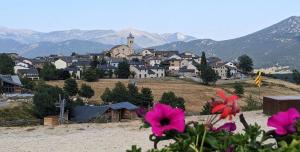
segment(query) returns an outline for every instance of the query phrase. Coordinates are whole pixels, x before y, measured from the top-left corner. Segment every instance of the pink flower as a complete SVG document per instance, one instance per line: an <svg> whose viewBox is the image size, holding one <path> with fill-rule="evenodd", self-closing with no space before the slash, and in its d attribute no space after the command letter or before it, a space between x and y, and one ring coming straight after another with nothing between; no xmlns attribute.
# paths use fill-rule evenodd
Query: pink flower
<svg viewBox="0 0 300 152"><path fill-rule="evenodd" d="M216 129L211 129L216 132L224 131L228 132L232 132L236 130L236 124L233 122L230 122L226 123Z"/></svg>
<svg viewBox="0 0 300 152"><path fill-rule="evenodd" d="M185 121L184 112L182 109L178 108L172 108L171 106L159 103L155 105L153 109L146 114L145 119L151 126L152 128L152 132L157 136L162 136L166 131L175 130L179 132L183 132L185 128Z"/></svg>
<svg viewBox="0 0 300 152"><path fill-rule="evenodd" d="M298 118L300 118L300 115L298 111L294 108L290 108L285 112L278 112L278 113L271 116L268 120L267 125L270 127L274 127L275 129L276 134L281 135L285 135L287 134L296 132L296 128L295 124L296 124Z"/></svg>

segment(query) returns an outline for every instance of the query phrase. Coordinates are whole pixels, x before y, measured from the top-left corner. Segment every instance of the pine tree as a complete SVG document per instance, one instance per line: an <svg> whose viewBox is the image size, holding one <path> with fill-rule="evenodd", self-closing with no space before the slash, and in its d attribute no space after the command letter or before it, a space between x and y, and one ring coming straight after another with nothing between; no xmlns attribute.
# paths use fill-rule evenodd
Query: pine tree
<svg viewBox="0 0 300 152"><path fill-rule="evenodd" d="M112 97L112 93L110 89L108 88L107 87L101 96L102 101L107 103L112 102L113 102Z"/></svg>
<svg viewBox="0 0 300 152"><path fill-rule="evenodd" d="M75 96L78 92L78 86L76 80L75 80L71 78L70 78L66 80L65 80L63 89L66 94L70 96Z"/></svg>
<svg viewBox="0 0 300 152"><path fill-rule="evenodd" d="M14 66L14 63L11 57L6 54L0 54L0 74L14 74L14 69L13 71Z"/></svg>
<svg viewBox="0 0 300 152"><path fill-rule="evenodd" d="M201 66L207 66L207 61L206 57L205 52L202 52L201 59L201 63L200 61Z"/></svg>
<svg viewBox="0 0 300 152"><path fill-rule="evenodd" d="M243 55L238 58L239 64L239 68L245 73L247 73L252 72L253 68L253 62L251 58L247 55Z"/></svg>
<svg viewBox="0 0 300 152"><path fill-rule="evenodd" d="M154 98L152 92L150 88L142 88L141 91L140 99L142 103L141 106L145 107L149 108L147 107L151 107L153 106L153 102Z"/></svg>
<svg viewBox="0 0 300 152"><path fill-rule="evenodd" d="M140 105L140 101L139 99L140 95L138 91L138 89L134 84L130 84L130 82L127 87L128 88L128 92L129 96L128 99L129 97L128 101L136 105Z"/></svg>
<svg viewBox="0 0 300 152"><path fill-rule="evenodd" d="M218 79L219 77L217 73L209 66L204 66L206 67L202 67L200 75L201 80L202 78L203 84L208 85L210 83L215 83Z"/></svg>
<svg viewBox="0 0 300 152"><path fill-rule="evenodd" d="M130 75L130 70L129 66L130 67L127 61L128 60L125 60L123 61L118 64L118 68L116 72L119 79L120 78L125 78L127 79Z"/></svg>
<svg viewBox="0 0 300 152"><path fill-rule="evenodd" d="M89 82L93 82L98 80L97 71L94 69L90 68L86 70L83 72L83 79Z"/></svg>
<svg viewBox="0 0 300 152"><path fill-rule="evenodd" d="M115 103L127 101L129 100L129 94L127 89L123 83L119 82L118 81L115 85L115 87L112 91L112 101Z"/></svg>
<svg viewBox="0 0 300 152"><path fill-rule="evenodd" d="M58 72L55 66L52 64L48 62L44 64L43 67L43 68L40 73L40 77L44 80L48 81L49 80L57 80L58 78Z"/></svg>

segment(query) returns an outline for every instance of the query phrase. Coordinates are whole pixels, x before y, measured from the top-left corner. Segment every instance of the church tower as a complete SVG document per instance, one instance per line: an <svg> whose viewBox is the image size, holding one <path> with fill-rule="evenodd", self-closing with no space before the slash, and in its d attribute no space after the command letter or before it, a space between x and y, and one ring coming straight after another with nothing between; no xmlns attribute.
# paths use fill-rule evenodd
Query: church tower
<svg viewBox="0 0 300 152"><path fill-rule="evenodd" d="M130 33L128 37L127 38L127 44L130 49L132 52L133 54L133 52L134 38L132 34Z"/></svg>

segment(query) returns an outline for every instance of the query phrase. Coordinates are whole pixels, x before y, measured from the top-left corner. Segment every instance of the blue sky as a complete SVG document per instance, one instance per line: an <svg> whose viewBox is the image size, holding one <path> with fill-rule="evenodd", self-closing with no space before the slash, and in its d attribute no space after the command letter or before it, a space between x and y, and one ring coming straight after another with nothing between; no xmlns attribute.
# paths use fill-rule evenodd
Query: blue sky
<svg viewBox="0 0 300 152"><path fill-rule="evenodd" d="M46 0L7 0L0 2L0 26L12 28L20 28L31 29L44 32L56 30L77 29L109 29L118 30L130 27L152 32L162 33L171 32L181 32L201 38L211 38L216 40L220 40L234 38L251 33L291 16L300 16L300 0L249 0L246 2L243 0L146 0Z"/></svg>

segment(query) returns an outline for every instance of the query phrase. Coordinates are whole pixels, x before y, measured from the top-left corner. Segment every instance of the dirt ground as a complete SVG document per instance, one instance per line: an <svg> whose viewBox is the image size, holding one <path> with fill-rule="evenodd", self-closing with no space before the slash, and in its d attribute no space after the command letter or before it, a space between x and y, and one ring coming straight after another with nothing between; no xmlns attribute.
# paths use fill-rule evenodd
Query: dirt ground
<svg viewBox="0 0 300 152"><path fill-rule="evenodd" d="M188 112L197 113L201 111L203 105L212 97L216 97L216 90L221 88L229 92L234 91L233 87L235 80L226 81L225 81L214 86L207 86L197 83L190 81L183 80L172 78L166 78L162 79L144 79L136 80L138 88L147 87L152 89L156 101L158 101L164 92L169 91L173 91L176 95L184 98L186 102L186 108ZM300 86L287 82L279 80L265 78L261 90L261 100L263 96L276 95L300 95ZM113 88L116 82L121 81L127 85L131 80L125 79L101 79L97 82L85 82L81 80L76 81L80 87L82 83L86 83L92 86L95 91L95 96L90 99L90 101L98 103L102 101L100 97L104 91L106 87ZM252 79L250 80L236 80L244 86L245 90L245 94L240 100L240 105L243 105L245 100L251 95L255 100L259 100L259 90L254 84ZM63 87L63 81L49 81L48 84L56 86Z"/></svg>
<svg viewBox="0 0 300 152"><path fill-rule="evenodd" d="M141 123L140 119L135 121L118 123L98 124L75 124L63 125L55 127L38 126L28 127L0 127L0 151L3 152L124 152L132 146L130 145L137 145L145 151L153 146L153 145L148 139L149 134L151 133L151 129L139 129ZM263 115L261 111L244 112L246 120L251 124L257 123L261 125L263 129L271 129L266 126L267 120L267 116ZM187 121L204 121L209 116L191 116L187 117ZM237 125L237 132L242 132L243 127L242 126L237 119L238 117L233 118ZM160 147L168 143L165 142L159 145ZM220 122L218 126L224 122Z"/></svg>

